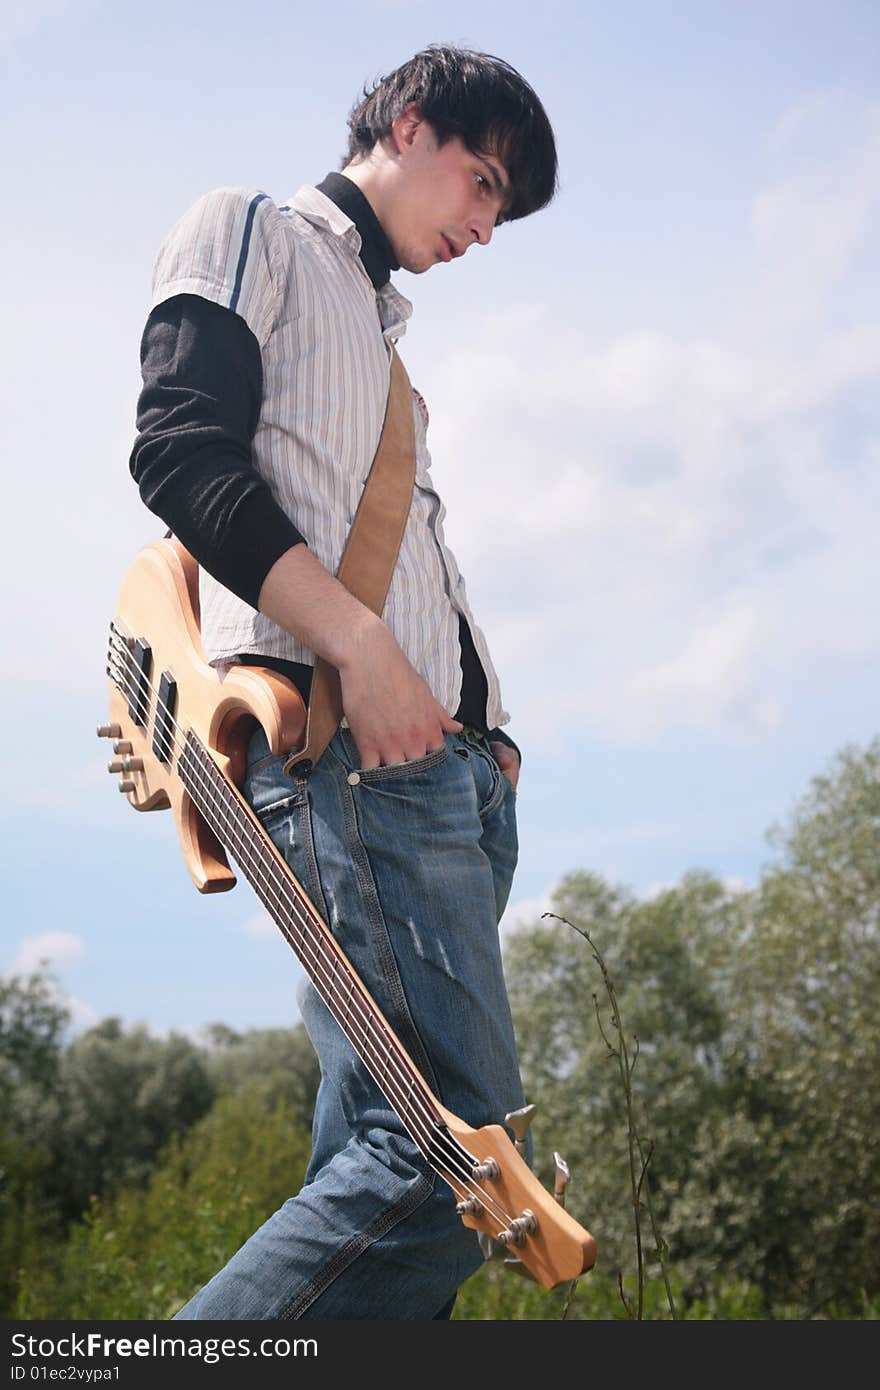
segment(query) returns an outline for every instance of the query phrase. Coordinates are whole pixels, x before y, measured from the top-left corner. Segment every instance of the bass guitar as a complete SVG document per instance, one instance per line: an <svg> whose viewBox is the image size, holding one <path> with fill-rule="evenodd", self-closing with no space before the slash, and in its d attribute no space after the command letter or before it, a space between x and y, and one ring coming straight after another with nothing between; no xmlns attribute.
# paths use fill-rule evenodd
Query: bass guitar
<svg viewBox="0 0 880 1390"><path fill-rule="evenodd" d="M114 758L109 764L130 804L141 811L172 807L186 865L199 892L225 891L236 884L228 857L235 861L293 949L311 981L429 1164L451 1186L461 1219L485 1240L490 1237L516 1254L507 1260L549 1289L590 1269L595 1261L595 1241L562 1206L567 1169L558 1154L555 1200L537 1180L517 1150L533 1106L505 1118L517 1137L515 1145L500 1124L474 1129L445 1108L432 1092L310 900L239 791L245 772L245 749L256 720L261 724L273 753L280 754L302 743L306 711L296 688L280 674L258 667L235 666L222 675L207 663L200 641L197 564L176 540L160 540L140 550L123 582L110 632L108 658L110 720L97 733L113 740Z"/></svg>

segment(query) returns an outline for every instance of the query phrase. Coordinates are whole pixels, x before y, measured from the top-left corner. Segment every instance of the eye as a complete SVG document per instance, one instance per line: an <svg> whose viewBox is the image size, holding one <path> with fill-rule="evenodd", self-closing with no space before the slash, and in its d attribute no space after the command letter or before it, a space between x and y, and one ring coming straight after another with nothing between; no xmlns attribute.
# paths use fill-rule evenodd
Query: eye
<svg viewBox="0 0 880 1390"><path fill-rule="evenodd" d="M483 191L488 190L490 186L488 179L480 173L475 174L475 179L478 186Z"/></svg>

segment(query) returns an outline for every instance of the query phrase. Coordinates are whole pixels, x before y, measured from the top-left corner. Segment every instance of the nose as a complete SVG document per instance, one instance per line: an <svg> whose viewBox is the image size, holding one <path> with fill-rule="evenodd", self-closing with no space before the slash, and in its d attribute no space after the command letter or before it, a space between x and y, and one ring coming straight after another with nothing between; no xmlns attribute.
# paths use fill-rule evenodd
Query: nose
<svg viewBox="0 0 880 1390"><path fill-rule="evenodd" d="M470 230L473 239L481 245L486 245L490 243L495 226L495 219L494 212L481 210L479 213L475 213L471 219Z"/></svg>

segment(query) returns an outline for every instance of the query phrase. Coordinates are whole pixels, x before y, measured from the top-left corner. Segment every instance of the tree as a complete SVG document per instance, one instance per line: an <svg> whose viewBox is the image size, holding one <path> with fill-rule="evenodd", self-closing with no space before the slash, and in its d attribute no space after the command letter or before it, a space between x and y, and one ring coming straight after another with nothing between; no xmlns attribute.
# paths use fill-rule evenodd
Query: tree
<svg viewBox="0 0 880 1390"><path fill-rule="evenodd" d="M774 832L779 857L752 891L733 894L709 874L688 873L675 888L646 903L588 873L569 875L554 894L553 911L588 929L610 965L627 1034L639 1037L634 1092L654 1151L649 1169L663 1231L689 1298L708 1297L717 1278L746 1280L758 1289L766 1307L792 1305L802 1314L831 1306L855 1308L880 1285L880 1167L876 1152L880 1125L880 1029L875 1004L880 977L880 739L866 750L846 749L795 809L787 829ZM529 1098L541 1102L544 1122L535 1124L539 1163L547 1180L550 1148L564 1149L576 1172L570 1198L577 1215L596 1233L604 1268L631 1267L632 1216L621 1086L598 1027L610 1028L601 981L585 942L557 921L515 935L508 952L507 966Z"/></svg>
<svg viewBox="0 0 880 1390"><path fill-rule="evenodd" d="M146 1185L124 1186L115 1195L93 1200L84 1221L73 1224L66 1242L55 1250L51 1259L35 1247L23 1276L16 1315L23 1318L106 1319L167 1319L222 1266L259 1225L301 1186L310 1145L291 1108L258 1090L245 1089L221 1095L208 1113L186 1135L170 1140Z"/></svg>
<svg viewBox="0 0 880 1390"><path fill-rule="evenodd" d="M310 1129L320 1072L316 1055L303 1025L299 1024L289 1029L253 1029L241 1034L219 1023L209 1029L209 1046L205 1061L212 1083L218 1091L236 1090L259 1086L272 1104L283 1100L296 1115L298 1124L306 1131Z"/></svg>
<svg viewBox="0 0 880 1390"><path fill-rule="evenodd" d="M60 1062L62 1037L69 1015L58 1001L54 979L46 973L35 972L29 976L0 977L0 1203L0 1313L9 1305L20 1261L29 1245L51 1229L51 1215L39 1199L52 1164L51 1129L55 1114L54 1093Z"/></svg>
<svg viewBox="0 0 880 1390"><path fill-rule="evenodd" d="M153 1038L143 1026L125 1031L118 1019L107 1019L74 1040L62 1055L57 1079L58 1117L52 1140L58 1164L52 1193L66 1219L73 1219L88 1207L91 1198L146 1179L158 1154L174 1134L181 1134L210 1109L216 1093L207 1071L203 1055L187 1038L173 1033L167 1039Z"/></svg>

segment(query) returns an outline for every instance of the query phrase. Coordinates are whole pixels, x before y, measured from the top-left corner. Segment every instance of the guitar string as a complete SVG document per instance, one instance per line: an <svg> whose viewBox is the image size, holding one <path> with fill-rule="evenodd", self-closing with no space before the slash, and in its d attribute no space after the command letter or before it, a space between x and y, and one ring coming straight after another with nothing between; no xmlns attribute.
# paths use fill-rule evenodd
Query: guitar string
<svg viewBox="0 0 880 1390"><path fill-rule="evenodd" d="M399 1103L404 1110L410 1113L412 1126L419 1131L414 1137L422 1140L419 1146L430 1163L438 1168L442 1176L450 1176L450 1180L458 1186L463 1186L467 1193L479 1199L487 1215L494 1215L494 1219L500 1222L503 1216L502 1229L510 1224L511 1218L498 1201L480 1187L475 1191L471 1184L475 1181L462 1164L459 1154L474 1163L474 1157L447 1131L436 1129L436 1120L429 1114L418 1117L418 1126L416 1126L413 1111L412 1078L409 1078L410 1094L405 1097L398 1092ZM143 670L135 665L130 649L120 634L116 645L111 644L111 648L117 656L122 655L131 668L134 685L128 689L126 693L137 700L142 700L142 690L147 688L156 698L157 707L161 707L177 734L182 733L179 724ZM305 933L303 922L308 923L308 916L304 920L299 910L299 905L294 903L295 915L299 917L299 928L303 949L308 946L312 953L313 959L312 964L324 965L321 955L308 940ZM334 1005L333 990L338 988L338 978L335 986L332 977L321 981L330 996L325 1001L345 1031L345 1022L351 1022L347 1013L343 1021ZM197 762L196 769L203 790L207 785L212 812L219 818L217 806L223 807L205 781ZM382 1089L387 1089L389 1084L387 1063L381 1062L381 1058L373 1057L375 1066L382 1065L385 1075L383 1080L374 1074L374 1078ZM400 1073L401 1064L393 1049L389 1049L388 1039L384 1038L384 1047L387 1060L393 1062ZM362 1044L368 1040L377 1042L375 1035L371 1038L368 1032L370 1025L369 1015L365 1015L366 1024L361 1022ZM453 1158L447 1158L445 1166L431 1151L443 1146L447 1146L447 1153L452 1152ZM187 743L178 740L176 744L180 762L191 751ZM277 884L271 884L279 908L285 907L289 913L292 906L279 897ZM223 782L224 790L228 789L223 775L209 759L210 765L215 775ZM259 834L256 827L248 823L248 827L252 836ZM281 928L289 942L293 945L286 926ZM489 1213L487 1199L496 1209L495 1213ZM425 1101L417 1096L415 1098L425 1111ZM143 717L149 713L148 709L142 708L138 711ZM363 1013L361 1002L354 995L354 1001ZM349 993L355 982L351 977L348 981ZM232 839L236 838L236 828L233 822L231 828L233 832ZM261 837L258 842L262 848L266 848ZM395 1088L400 1080L399 1075L395 1080ZM277 865L272 864L272 869L277 871ZM444 1166L448 1169L450 1173L444 1172ZM282 879L282 884L286 885L286 881ZM403 1080L407 1079L404 1071ZM458 1174L451 1170L458 1169ZM113 628L114 636L117 630Z"/></svg>
<svg viewBox="0 0 880 1390"><path fill-rule="evenodd" d="M377 1036L370 1017L366 1014L366 1023L361 1025L360 1037L364 1058L378 1085L393 1100L397 1097L397 1110L413 1132L428 1161L455 1187L464 1187L464 1194L479 1198L481 1209L499 1223L499 1231L510 1226L511 1216L497 1199L478 1185L476 1189L471 1184L480 1181L473 1176L474 1159L436 1117L418 1115L419 1095L412 1092L414 1083L424 1085L413 1075L403 1078L409 1085L409 1093L404 1096L399 1088L401 1060L390 1045L388 1036ZM203 747L198 743L197 750L205 771L226 789L222 776ZM319 979L331 996L328 1003L337 1004L332 992L338 988L338 977L333 972L340 959L334 955L329 982ZM349 1003L361 1004L351 987L356 981L347 976ZM250 837L258 836L258 851L266 849L257 829L248 823ZM333 1011L339 1022L351 1024L350 1015L346 1012L344 1022L338 1005ZM300 935L303 952L311 945L301 927ZM312 952L314 968L325 966L319 951L316 963ZM323 936L322 925L316 913L315 929ZM268 885L262 899L271 908ZM392 1067L397 1068L398 1076L393 1076ZM381 1020L379 1027L388 1028ZM218 820L216 808L211 808ZM236 828L233 823L232 839Z"/></svg>
<svg viewBox="0 0 880 1390"><path fill-rule="evenodd" d="M475 1192L470 1184L474 1180L471 1175L462 1165L460 1155L464 1156L473 1165L475 1160L449 1132L436 1129L436 1119L429 1115L427 1121L429 1138L425 1139L425 1121L423 1116L418 1128L420 1132L415 1134L418 1143L419 1133L425 1144L423 1151L426 1158L440 1171L442 1175L446 1176L457 1185L463 1185L467 1193L471 1196L479 1196L481 1204L489 1216L488 1206L489 1202L496 1207L495 1220L500 1222L501 1219L496 1212L500 1211L504 1219L501 1223L502 1229L511 1222L510 1216L491 1194L487 1194L481 1187ZM381 1059L374 1056L373 1060L377 1066L381 1064L385 1073L384 1079L380 1079L374 1072L374 1077L381 1088L388 1089L388 1075L387 1060L394 1061L400 1071L400 1060L389 1047L387 1037L384 1041L386 1063L381 1063ZM174 724L179 730L179 726L165 703L160 697L151 683L140 668L134 667L138 684L149 689L156 697L157 706L161 706ZM445 1173L433 1150L446 1144L447 1154L451 1150L455 1158L447 1160L447 1167L451 1169L454 1164L459 1170L459 1175ZM203 750L207 759L208 767L219 780L225 792L229 789L223 776L212 762L206 750ZM412 1078L410 1078L410 1093L408 1097L399 1097L401 1110L412 1112L413 1107L412 1084ZM257 836L257 842L264 851L265 849L265 841L255 826L248 821L248 829L252 837ZM362 1025L362 1044L368 1040L375 1042L375 1034L371 1037L368 1031L370 1024L369 1016L367 1014L367 1029ZM181 760L186 755L191 755L192 751L185 742L178 750ZM330 1006L334 1001L331 993L335 987L331 978L329 985L323 980L324 987L330 992L330 999L325 1001ZM131 654L126 645L122 642L116 653L121 651L127 660L131 662ZM308 941L300 924L300 933L303 938L303 945L309 945L314 953L314 949ZM211 793L212 809L217 816L216 805L216 797ZM140 699L140 691L136 688L127 692ZM143 716L149 712L143 707L138 712ZM232 828L234 840L236 827L233 822ZM319 964L323 964L319 952L317 958ZM338 1011L332 1010L340 1023ZM349 991L350 991L353 980L349 979ZM201 780L203 790L205 785L203 776ZM199 766L197 762L196 767L197 774L199 771ZM282 878L282 883L286 885L286 880ZM290 911L290 905L287 903L287 910ZM411 1124L416 1128L411 1117ZM288 933L282 928L286 936ZM278 868L274 864L272 868ZM278 907L286 905L282 903ZM334 960L334 968L337 961ZM348 1013L345 1020L348 1021ZM424 1102L421 1106L424 1110ZM228 824L225 829L229 830ZM242 867L246 868L243 862Z"/></svg>
<svg viewBox="0 0 880 1390"><path fill-rule="evenodd" d="M182 759L184 755L192 756L192 751L185 742L185 741L179 745L178 750ZM252 836L257 835L259 833L253 825L248 820L248 828ZM170 714L170 712L165 705L164 702L157 698L157 704L161 705L164 707L166 714ZM265 841L261 835L257 841L261 848L265 847ZM216 799L212 790L209 787L210 795L210 801L215 803ZM436 1117L429 1114L426 1117L431 1124ZM203 789L206 785L203 773L200 778ZM334 986L331 978L330 982L326 987L332 990ZM277 867L274 861L270 861L272 864L272 869L276 871ZM289 906L282 900L277 904L280 906ZM283 877L281 880L282 885L286 887L286 881ZM318 957L318 963L321 964L323 963L319 954ZM369 1014L365 1015L368 1025L369 1023ZM143 715L146 711L142 708L139 712ZM130 695L132 693L137 694L137 691L129 691ZM307 940L303 944L312 945ZM226 786L225 779L223 783L225 790ZM182 764L185 768L188 765L184 763ZM335 963L339 958L334 957ZM200 771L197 764L197 772L201 772ZM337 979L337 989L338 987L338 976ZM276 897L278 896L276 888ZM211 809L215 809L213 805ZM387 1042L386 1044L386 1051L387 1049ZM235 828L233 825L233 831Z"/></svg>

